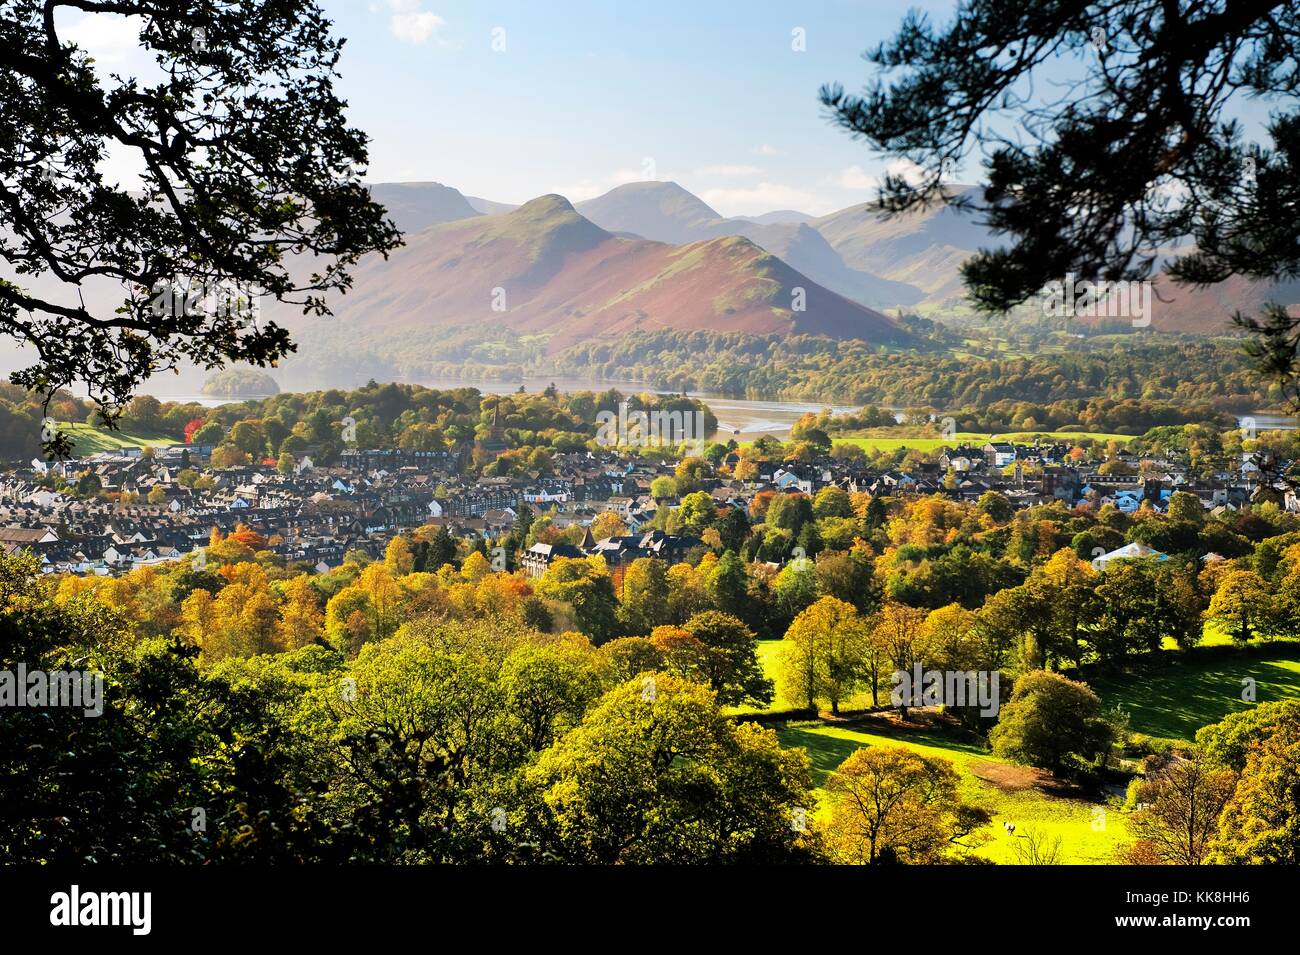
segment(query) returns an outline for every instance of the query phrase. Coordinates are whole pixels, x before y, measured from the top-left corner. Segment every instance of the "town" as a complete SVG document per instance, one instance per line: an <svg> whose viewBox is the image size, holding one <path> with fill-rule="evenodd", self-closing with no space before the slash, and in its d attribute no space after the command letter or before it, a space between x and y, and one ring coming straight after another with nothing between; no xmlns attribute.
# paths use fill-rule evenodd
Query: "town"
<svg viewBox="0 0 1300 955"><path fill-rule="evenodd" d="M677 494L655 494L656 479L674 477L674 465L613 448L555 453L549 472L503 477L467 477L465 452L345 448L333 466L316 466L309 451L285 469L266 463L211 469L212 445L115 449L68 461L40 461L8 469L0 480L0 541L6 551L31 550L46 573L113 575L146 565L191 558L203 551L214 529L227 535L241 525L258 533L278 559L322 572L339 565L350 550L379 557L392 537L419 528L444 528L456 539L489 542L511 533L523 507L561 532L579 528L572 542L535 543L510 567L539 578L557 558L601 554L612 567L646 556L677 562L701 544L697 538L667 535L653 527L657 514L679 507ZM913 467L875 469L861 461L826 454L798 463L748 456L750 480L727 477L743 459L735 445L718 447L716 473L697 480L718 507L752 513L755 497L774 494L814 495L826 486L873 496L942 496L969 503L992 491L1018 509L1052 503L1162 512L1173 492L1193 493L1212 516L1266 501L1300 514L1300 498L1287 482L1266 477L1288 466L1244 451L1239 467L1193 478L1185 458L1172 453L1146 458L1120 448L1111 459L1120 465L1100 474L1101 461L1064 442L1030 444L992 441L981 446L954 446ZM596 539L590 529L600 514L614 514L627 533ZM479 442L490 454L503 448L500 436ZM62 491L51 488L57 479L71 487Z"/></svg>

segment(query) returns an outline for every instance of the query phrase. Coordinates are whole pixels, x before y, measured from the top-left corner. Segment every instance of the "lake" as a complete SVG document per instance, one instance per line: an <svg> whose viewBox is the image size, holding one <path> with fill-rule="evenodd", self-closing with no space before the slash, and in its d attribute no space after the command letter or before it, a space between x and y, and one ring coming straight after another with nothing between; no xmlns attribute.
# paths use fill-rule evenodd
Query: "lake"
<svg viewBox="0 0 1300 955"><path fill-rule="evenodd" d="M703 400L718 420L721 440L732 437L740 441L752 440L763 435L778 437L788 434L794 423L805 413L829 408L837 414L856 410L858 406L841 404L739 398L704 392L687 392L689 396ZM648 390L665 393L638 382L556 377L552 378L531 378L523 380L431 379L412 382L434 389L474 388L485 394L508 394L518 392L522 386L527 393L538 393L553 383L560 392L587 391L601 392L616 389L626 394L637 394ZM1295 418L1258 412L1251 415L1238 417L1239 427L1249 427L1252 419L1256 430L1295 430L1298 425ZM250 399L231 399L200 395L174 395L152 392L161 401L192 402L211 407Z"/></svg>

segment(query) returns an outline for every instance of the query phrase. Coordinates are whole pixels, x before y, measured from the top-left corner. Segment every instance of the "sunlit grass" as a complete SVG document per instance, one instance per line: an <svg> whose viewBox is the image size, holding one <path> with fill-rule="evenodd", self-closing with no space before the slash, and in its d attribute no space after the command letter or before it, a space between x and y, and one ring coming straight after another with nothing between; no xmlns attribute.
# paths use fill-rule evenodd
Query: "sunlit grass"
<svg viewBox="0 0 1300 955"><path fill-rule="evenodd" d="M98 428L82 422L60 424L60 430L68 432L73 443L74 454L81 456L129 447L168 446L182 443L176 439L158 434L125 430L111 431L105 428Z"/></svg>
<svg viewBox="0 0 1300 955"><path fill-rule="evenodd" d="M962 779L959 788L963 800L986 810L991 816L991 824L965 840L969 854L1003 864L1017 863L1016 842L1032 830L1061 839L1058 861L1063 864L1105 864L1117 862L1117 853L1128 839L1124 815L1117 807L1047 792L1029 785L1014 790L979 777L974 770L1002 769L1011 777L1032 778L1031 772L995 759L974 742L949 738L938 732L903 732L886 734L847 726L827 725L794 725L777 730L783 746L802 747L810 754L816 786L823 787L831 772L862 746L903 746L921 753L951 760ZM825 819L830 807L824 791L819 789L818 818ZM1004 822L1014 823L1016 835L1005 832Z"/></svg>

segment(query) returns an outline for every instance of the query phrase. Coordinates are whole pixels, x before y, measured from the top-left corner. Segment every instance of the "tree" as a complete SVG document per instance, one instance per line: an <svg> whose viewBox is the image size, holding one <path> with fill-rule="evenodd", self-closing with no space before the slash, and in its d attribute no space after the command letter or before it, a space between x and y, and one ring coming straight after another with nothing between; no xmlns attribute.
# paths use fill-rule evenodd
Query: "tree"
<svg viewBox="0 0 1300 955"><path fill-rule="evenodd" d="M1236 275L1266 279L1300 274L1300 225L1289 211L1297 202L1300 120L1294 109L1297 11L1282 2L1169 7L1154 0L1124 0L1110 4L1039 6L999 0L961 5L954 19L939 32L924 15L909 15L897 36L867 56L882 71L903 71L888 84L878 78L863 96L848 95L837 83L824 87L821 96L836 122L885 155L904 160L921 175L887 175L878 198L883 209L894 213L947 201L974 212L1007 241L972 257L961 268L971 299L988 311L1004 311L1069 274L1134 281L1161 267L1179 283L1209 284ZM1300 406L1300 319L1271 304L1259 320L1237 314L1232 320L1257 336L1252 353L1293 406ZM1256 96L1290 103L1270 113L1263 144L1249 142L1232 112L1236 104ZM980 199L972 189L957 195L944 184L947 167L980 150L989 179ZM1081 52L1084 64L1060 82L1060 59ZM1186 250L1169 262L1157 251L1172 244ZM1046 84L1063 91L1055 95L1023 94ZM1018 136L1003 135L1006 119L1014 121Z"/></svg>
<svg viewBox="0 0 1300 955"><path fill-rule="evenodd" d="M707 682L721 705L737 705L745 702L770 703L773 693L773 683L764 676L758 657L754 633L738 618L718 611L707 611L693 616L683 625L682 630L699 641L706 652L701 662Z"/></svg>
<svg viewBox="0 0 1300 955"><path fill-rule="evenodd" d="M677 493L677 489L676 484L673 478L665 476L660 476L651 481L650 488L650 495L657 500L676 497Z"/></svg>
<svg viewBox="0 0 1300 955"><path fill-rule="evenodd" d="M801 751L782 748L772 730L750 723L738 724L724 716L707 687L668 675L647 673L610 691L583 719L581 724L546 750L525 774L529 789L538 793L533 838L562 862L578 864L791 862L808 859L807 837L791 822L813 804L808 757Z"/></svg>
<svg viewBox="0 0 1300 955"><path fill-rule="evenodd" d="M987 815L963 804L958 792L960 777L949 759L923 755L910 748L898 746L872 746L858 749L831 775L827 785L833 804L826 838L835 861L852 864L874 864L888 862L926 864L941 861L953 843L987 821Z"/></svg>
<svg viewBox="0 0 1300 955"><path fill-rule="evenodd" d="M860 613L870 614L880 606L880 589L876 580L872 563L858 551L841 552L829 551L818 555L815 565L818 592L826 596L832 596L853 604Z"/></svg>
<svg viewBox="0 0 1300 955"><path fill-rule="evenodd" d="M507 724L507 733L527 752L541 752L579 723L589 707L606 688L596 665L596 659L590 644L558 643L525 643L512 650L503 662L496 679L502 698L502 714Z"/></svg>
<svg viewBox="0 0 1300 955"><path fill-rule="evenodd" d="M655 558L637 558L625 570L623 575L620 617L628 633L639 635L649 634L654 628L668 621L670 608L668 603L669 591L666 568L664 562Z"/></svg>
<svg viewBox="0 0 1300 955"><path fill-rule="evenodd" d="M420 542L414 550L414 569L418 571L435 572L444 565L453 563L456 556L456 542L445 526L438 526L427 541Z"/></svg>
<svg viewBox="0 0 1300 955"><path fill-rule="evenodd" d="M225 439L225 428L217 421L209 421L193 431L191 443L200 446L217 446Z"/></svg>
<svg viewBox="0 0 1300 955"><path fill-rule="evenodd" d="M695 491L682 498L680 506L673 516L677 519L677 528L682 532L698 536L715 519L717 512L716 505L711 495L704 491Z"/></svg>
<svg viewBox="0 0 1300 955"><path fill-rule="evenodd" d="M221 469L235 467L249 463L249 454L231 444L222 444L212 450L209 464L215 469Z"/></svg>
<svg viewBox="0 0 1300 955"><path fill-rule="evenodd" d="M1222 576L1206 612L1206 620L1224 627L1237 644L1245 644L1255 637L1270 631L1275 622L1274 598L1266 582L1251 570L1235 570Z"/></svg>
<svg viewBox="0 0 1300 955"><path fill-rule="evenodd" d="M238 422L232 427L229 438L231 444L250 455L256 460L266 453L266 437L260 421L251 419L246 419Z"/></svg>
<svg viewBox="0 0 1300 955"><path fill-rule="evenodd" d="M295 457L286 450L278 456L276 468L278 473L286 476L292 474L297 463Z"/></svg>
<svg viewBox="0 0 1300 955"><path fill-rule="evenodd" d="M918 659L918 651L921 646L922 629L927 616L924 611L896 602L887 602L871 620L868 638L876 655L877 667L892 666L895 672L910 672ZM900 707L901 715L906 719L909 701L905 700ZM873 703L877 694L877 681L873 679Z"/></svg>
<svg viewBox="0 0 1300 955"><path fill-rule="evenodd" d="M461 574L466 580L472 583L476 583L492 572L491 565L484 555L477 550L470 553L462 563Z"/></svg>
<svg viewBox="0 0 1300 955"><path fill-rule="evenodd" d="M291 650L310 645L324 634L324 615L321 608L321 598L308 576L300 575L284 583L281 587L283 601L279 614L278 628L280 644Z"/></svg>
<svg viewBox="0 0 1300 955"><path fill-rule="evenodd" d="M1169 497L1167 513L1169 520L1173 522L1185 521L1199 526L1205 522L1205 510L1199 498L1194 494L1177 490Z"/></svg>
<svg viewBox="0 0 1300 955"><path fill-rule="evenodd" d="M848 493L841 488L834 486L828 486L821 489L814 498L813 507L814 516L819 519L830 517L848 518L853 516L852 508Z"/></svg>
<svg viewBox="0 0 1300 955"><path fill-rule="evenodd" d="M618 636L617 605L612 580L603 559L599 557L585 558L560 558L549 566L536 588L539 596L567 603L573 610L578 629L595 643L599 644Z"/></svg>
<svg viewBox="0 0 1300 955"><path fill-rule="evenodd" d="M602 658L606 661L615 682L625 683L643 672L662 670L665 665L664 653L651 638L638 636L614 639L602 645L599 649Z"/></svg>
<svg viewBox="0 0 1300 955"><path fill-rule="evenodd" d="M724 613L744 619L750 610L748 585L749 581L744 564L732 550L725 550L718 560L707 580L707 587L717 609Z"/></svg>
<svg viewBox="0 0 1300 955"><path fill-rule="evenodd" d="M771 500L764 519L767 526L791 531L796 537L805 524L813 518L812 508L808 498L802 494L777 493Z"/></svg>
<svg viewBox="0 0 1300 955"><path fill-rule="evenodd" d="M1222 864L1300 865L1300 720L1284 716L1277 720L1249 751L1237 785L1222 813L1214 842L1213 861Z"/></svg>
<svg viewBox="0 0 1300 955"><path fill-rule="evenodd" d="M626 535L628 531L626 524L620 516L613 512L606 511L599 514L593 519L590 528L593 539L597 541L612 537Z"/></svg>
<svg viewBox="0 0 1300 955"><path fill-rule="evenodd" d="M1228 716L1219 722L1201 728L1196 735L1196 747L1215 765L1239 773L1245 768L1249 753L1283 725L1300 724L1300 700L1286 700L1260 703L1256 706Z"/></svg>
<svg viewBox="0 0 1300 955"><path fill-rule="evenodd" d="M977 501L977 508L990 517L995 523L1002 524L1009 522L1014 515L1014 508L1010 501L1003 495L994 491L985 491Z"/></svg>
<svg viewBox="0 0 1300 955"><path fill-rule="evenodd" d="M91 718L79 707L6 707L0 754L0 864L81 865L90 857L103 864L344 861L352 849L332 842L331 829L323 823L320 799L307 787L295 788L308 771L306 738L295 735L273 697L261 687L235 686L196 667L197 649L178 640L150 640L132 647L122 617L95 601L54 602L34 557L0 555L0 672L13 674L20 663L31 670L97 673L103 676L99 712ZM207 825L201 833L192 828L195 807L203 807Z"/></svg>
<svg viewBox="0 0 1300 955"><path fill-rule="evenodd" d="M1181 578L1161 564L1146 560L1122 560L1109 565L1096 588L1097 620L1089 638L1101 662L1112 663L1128 656L1158 651L1166 638L1174 639L1181 647L1195 643L1201 629L1200 611L1194 595L1184 586L1180 586Z"/></svg>
<svg viewBox="0 0 1300 955"><path fill-rule="evenodd" d="M1149 773L1136 789L1137 811L1128 817L1128 831L1137 839L1129 851L1130 862L1136 864L1198 865L1208 862L1211 843L1218 832L1220 815L1234 792L1237 780L1233 772L1215 767L1199 752L1190 759L1177 759L1156 773Z"/></svg>
<svg viewBox="0 0 1300 955"><path fill-rule="evenodd" d="M828 699L833 712L838 714L840 704L848 698L864 678L870 678L874 689L877 683L872 669L873 659L866 625L851 604L833 597L823 597L799 614L786 632L781 651L781 681L787 696L815 710L818 699Z"/></svg>
<svg viewBox="0 0 1300 955"><path fill-rule="evenodd" d="M1108 752L1113 739L1113 729L1102 716L1100 698L1086 685L1049 671L1038 670L1023 674L1017 680L1010 700L1001 706L999 722L989 737L994 753L1000 758L1057 772L1065 770L1080 760L1091 762Z"/></svg>
<svg viewBox="0 0 1300 955"><path fill-rule="evenodd" d="M110 8L138 28L140 41L159 61L161 79L150 85L102 71L59 28L65 21L55 11L86 4L15 0L0 21L6 125L13 145L3 159L0 254L14 273L50 276L70 289L93 277L119 282L130 290L122 307L76 305L11 281L0 282L0 321L40 357L12 379L49 397L57 388L82 381L111 418L145 377L184 358L208 368L239 360L263 367L290 352L286 330L271 321L255 322L255 295L265 294L319 314L328 312L322 292L347 288L348 270L363 253L394 249L400 236L362 184L357 168L366 162L365 136L345 123L343 104L332 90L340 45L314 2L206 5L182 10L142 0L113 3ZM133 191L106 180L101 161L107 151L139 159L141 187ZM320 257L310 271L291 268L299 254Z"/></svg>

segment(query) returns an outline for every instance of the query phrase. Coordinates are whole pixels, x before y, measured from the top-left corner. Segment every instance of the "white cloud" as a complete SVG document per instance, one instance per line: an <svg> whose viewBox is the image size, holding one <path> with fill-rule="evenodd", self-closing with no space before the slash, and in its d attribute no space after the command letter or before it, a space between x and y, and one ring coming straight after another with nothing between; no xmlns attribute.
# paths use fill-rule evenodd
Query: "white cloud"
<svg viewBox="0 0 1300 955"><path fill-rule="evenodd" d="M139 38L144 25L143 17L92 13L84 16L69 27L60 29L60 39L72 42L85 51L100 65L117 66L129 60L142 49Z"/></svg>
<svg viewBox="0 0 1300 955"><path fill-rule="evenodd" d="M859 165L852 165L841 170L823 180L825 184L836 186L841 189L858 192L865 191L876 191L883 181L883 174L870 174ZM897 159L886 163L885 174L900 176L910 183L915 184L920 182L930 174L922 167L906 159ZM946 182L950 177L944 176Z"/></svg>
<svg viewBox="0 0 1300 955"><path fill-rule="evenodd" d="M400 41L417 45L425 44L437 30L446 25L446 21L441 17L429 11L396 12L390 19L390 28L393 35Z"/></svg>
<svg viewBox="0 0 1300 955"><path fill-rule="evenodd" d="M757 166L742 164L716 164L703 167L695 170L695 174L699 176L744 177L759 174L761 170Z"/></svg>
<svg viewBox="0 0 1300 955"><path fill-rule="evenodd" d="M784 155L784 152L769 144L764 143L754 149L755 153L763 156L772 157Z"/></svg>
<svg viewBox="0 0 1300 955"><path fill-rule="evenodd" d="M854 190L874 189L879 183L879 178L869 174L859 165L854 165L841 170L827 179L828 183L843 189Z"/></svg>
<svg viewBox="0 0 1300 955"><path fill-rule="evenodd" d="M573 203L599 196L620 185L647 180L646 170L626 168L617 170L606 176L584 179L555 190Z"/></svg>
<svg viewBox="0 0 1300 955"><path fill-rule="evenodd" d="M801 189L768 182L761 182L753 186L742 188L729 188L704 190L699 194L701 199L724 215L728 216L761 214L773 210L791 208L814 214L831 211L835 208L834 203L829 203L813 194Z"/></svg>

